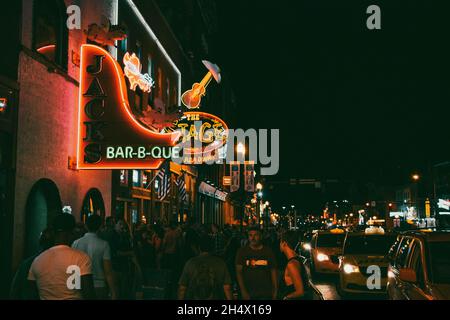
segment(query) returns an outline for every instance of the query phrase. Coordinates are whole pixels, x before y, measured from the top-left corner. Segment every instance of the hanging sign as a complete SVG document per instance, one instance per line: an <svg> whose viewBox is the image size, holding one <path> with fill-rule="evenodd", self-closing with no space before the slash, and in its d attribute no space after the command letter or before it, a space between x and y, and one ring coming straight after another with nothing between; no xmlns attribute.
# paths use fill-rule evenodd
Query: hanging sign
<svg viewBox="0 0 450 320"><path fill-rule="evenodd" d="M254 178L255 177L254 172L254 162L252 161L246 161L244 165L245 188L245 191L249 192L253 192L255 191Z"/></svg>
<svg viewBox="0 0 450 320"><path fill-rule="evenodd" d="M231 162L230 165L231 182L230 191L233 192L238 191L240 186L240 163L238 162Z"/></svg>
<svg viewBox="0 0 450 320"><path fill-rule="evenodd" d="M105 49L94 45L86 44L81 47L78 123L77 169L157 169L163 161L177 154L180 150L175 145L179 138L179 132L167 133L159 133L149 129L136 120L130 108L125 80L121 67Z"/></svg>
<svg viewBox="0 0 450 320"><path fill-rule="evenodd" d="M185 112L182 118L174 122L174 127L172 128L180 133L179 146L181 146L182 153L181 155L183 164L201 164L210 161L216 161L220 159L220 154L219 150L226 144L228 128L226 124L223 120L216 116L208 113L195 111L197 112Z"/></svg>

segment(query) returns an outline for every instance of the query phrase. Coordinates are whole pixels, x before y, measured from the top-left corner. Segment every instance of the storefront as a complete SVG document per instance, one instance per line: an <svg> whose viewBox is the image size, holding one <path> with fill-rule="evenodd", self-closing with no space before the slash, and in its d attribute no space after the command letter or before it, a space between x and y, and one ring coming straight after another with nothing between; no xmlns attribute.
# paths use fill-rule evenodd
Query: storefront
<svg viewBox="0 0 450 320"><path fill-rule="evenodd" d="M198 220L200 223L207 224L214 223L220 225L225 225L225 213L224 208L226 200L228 193L213 186L203 181L199 184L199 215Z"/></svg>

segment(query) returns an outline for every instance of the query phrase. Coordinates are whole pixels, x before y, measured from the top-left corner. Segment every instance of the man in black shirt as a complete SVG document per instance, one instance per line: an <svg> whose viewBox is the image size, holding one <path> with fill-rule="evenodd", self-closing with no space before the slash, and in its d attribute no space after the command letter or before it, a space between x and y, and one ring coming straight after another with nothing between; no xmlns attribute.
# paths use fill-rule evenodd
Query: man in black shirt
<svg viewBox="0 0 450 320"><path fill-rule="evenodd" d="M237 279L240 288L242 299L246 300L253 299L262 299L267 300L272 299L276 299L278 287L278 276L276 259L272 250L268 247L262 244L262 235L259 228L250 228L248 234L249 244L239 249L237 253L235 262Z"/></svg>

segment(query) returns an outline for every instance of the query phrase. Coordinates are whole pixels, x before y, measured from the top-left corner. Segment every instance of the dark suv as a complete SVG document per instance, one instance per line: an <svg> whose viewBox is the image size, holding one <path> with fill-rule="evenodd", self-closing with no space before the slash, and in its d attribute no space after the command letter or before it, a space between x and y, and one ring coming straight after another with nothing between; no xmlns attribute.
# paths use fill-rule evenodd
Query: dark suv
<svg viewBox="0 0 450 320"><path fill-rule="evenodd" d="M388 271L388 280L387 289L389 298L395 300L445 300L450 299L450 232L439 231L437 232L417 232L408 232L399 236L389 252L388 256L390 260Z"/></svg>

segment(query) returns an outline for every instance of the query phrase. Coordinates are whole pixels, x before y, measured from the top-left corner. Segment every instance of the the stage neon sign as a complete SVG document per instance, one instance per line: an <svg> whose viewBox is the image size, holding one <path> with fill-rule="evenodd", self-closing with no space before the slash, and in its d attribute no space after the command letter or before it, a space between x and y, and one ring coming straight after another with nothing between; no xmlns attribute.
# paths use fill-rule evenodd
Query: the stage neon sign
<svg viewBox="0 0 450 320"><path fill-rule="evenodd" d="M215 115L203 112L185 112L182 118L174 122L174 129L180 132L181 136L179 141L182 148L182 153L183 163L188 164L198 164L210 161L214 161L219 159L219 149L223 147L227 141L228 127L224 121Z"/></svg>
<svg viewBox="0 0 450 320"><path fill-rule="evenodd" d="M78 132L77 163L77 169L155 169L159 167L163 160L177 154L180 149L174 146L179 139L179 132L167 133L159 133L152 131L141 124L135 119L130 108L124 76L120 66L107 51L100 47L93 45L86 44L81 47Z"/></svg>

